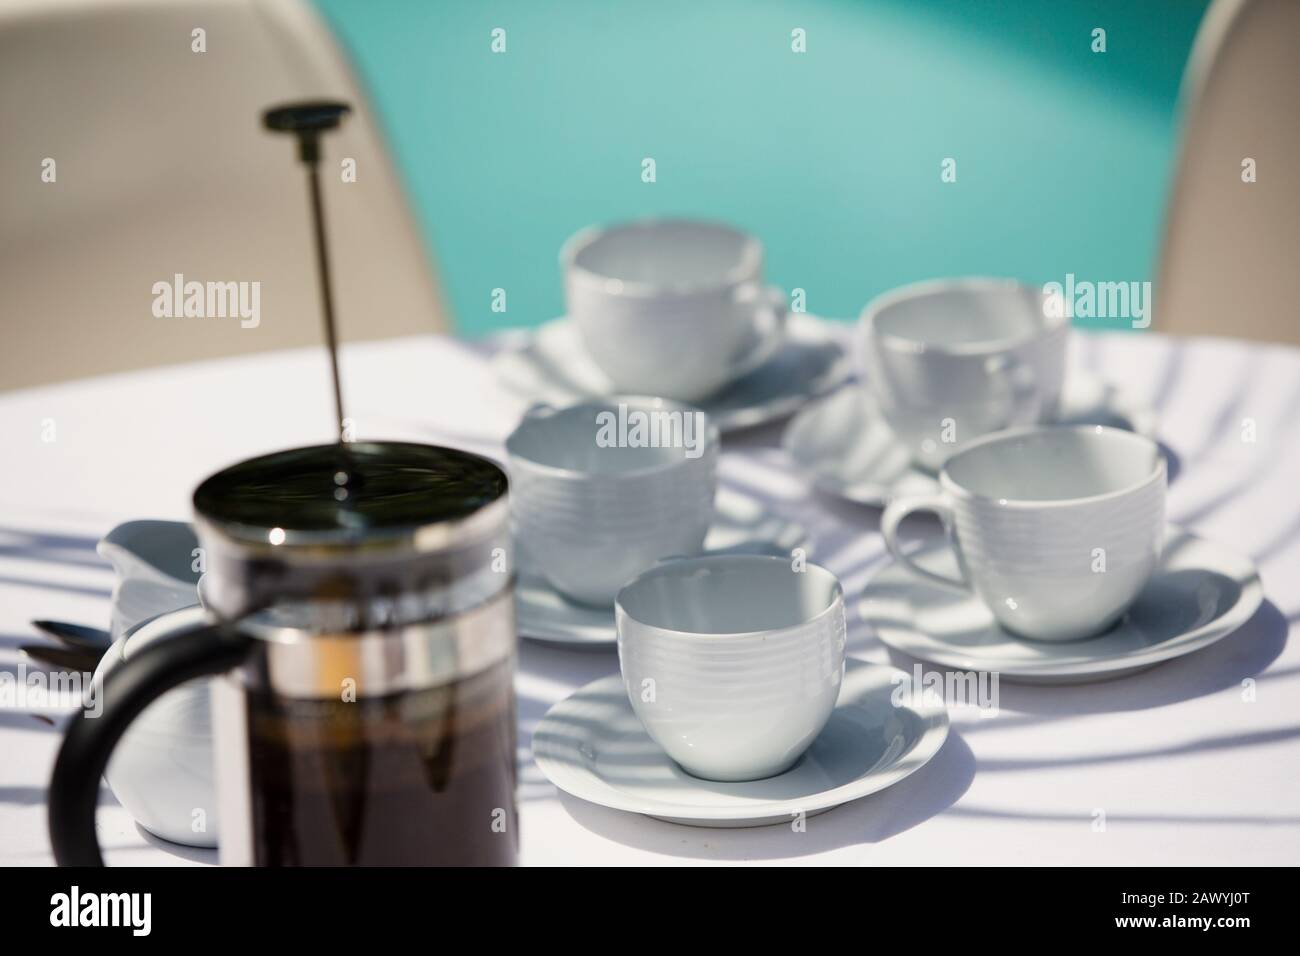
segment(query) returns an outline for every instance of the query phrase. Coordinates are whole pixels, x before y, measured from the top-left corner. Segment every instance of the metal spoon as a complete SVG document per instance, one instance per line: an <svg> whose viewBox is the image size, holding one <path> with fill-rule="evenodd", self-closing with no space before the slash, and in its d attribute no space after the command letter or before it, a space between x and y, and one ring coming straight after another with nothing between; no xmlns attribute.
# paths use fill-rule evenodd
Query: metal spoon
<svg viewBox="0 0 1300 956"><path fill-rule="evenodd" d="M90 650L66 648L48 645L29 644L20 646L20 651L40 664L62 670L70 670L84 672L92 672L96 670L103 653Z"/></svg>
<svg viewBox="0 0 1300 956"><path fill-rule="evenodd" d="M32 625L44 633L57 639L65 645L80 649L103 652L107 650L113 643L111 635L108 631L83 625L53 620L32 620Z"/></svg>

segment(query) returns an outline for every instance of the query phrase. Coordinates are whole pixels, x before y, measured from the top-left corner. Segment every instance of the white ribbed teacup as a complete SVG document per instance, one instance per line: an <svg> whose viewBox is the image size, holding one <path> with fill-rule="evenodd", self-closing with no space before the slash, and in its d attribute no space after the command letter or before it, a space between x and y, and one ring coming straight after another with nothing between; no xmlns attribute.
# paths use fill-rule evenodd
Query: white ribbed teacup
<svg viewBox="0 0 1300 956"><path fill-rule="evenodd" d="M683 401L699 401L770 359L782 343L787 310L784 292L763 283L763 248L755 237L724 225L701 220L650 220L583 230L566 242L561 253L568 315L578 327L589 355L610 380L615 391L651 393Z"/></svg>
<svg viewBox="0 0 1300 956"><path fill-rule="evenodd" d="M842 589L834 575L822 568L771 556L710 555L664 562L637 577L619 592L615 606L620 667L631 705L648 733L673 760L694 776L719 781L754 780L779 774L793 765L821 731L833 711L843 676L846 628Z"/></svg>
<svg viewBox="0 0 1300 956"><path fill-rule="evenodd" d="M1005 279L966 278L925 281L887 292L869 304L862 315L860 340L865 379L891 429L921 467L936 472L945 460L975 438L1010 427L1049 422L1056 417L1064 375L1069 321L1043 290Z"/></svg>
<svg viewBox="0 0 1300 956"><path fill-rule="evenodd" d="M940 474L938 495L899 499L887 506L880 528L893 557L918 576L946 585L973 589L1005 630L1034 640L1066 641L1098 634L1110 627L1138 596L1159 561L1165 528L1166 465L1159 447L1148 438L1115 428L1089 425L1016 429L979 439L948 460ZM940 515L957 556L962 577L952 578L917 565L903 552L898 535L899 524L910 512L927 510Z"/></svg>
<svg viewBox="0 0 1300 956"><path fill-rule="evenodd" d="M506 442L509 462L512 526L516 544L529 564L565 596L587 605L610 606L621 585L665 557L694 554L700 551L712 519L719 435L701 410L657 397L611 396L557 409L540 404L529 410ZM639 446L634 422L661 422L658 444ZM683 423L675 434L673 422Z"/></svg>

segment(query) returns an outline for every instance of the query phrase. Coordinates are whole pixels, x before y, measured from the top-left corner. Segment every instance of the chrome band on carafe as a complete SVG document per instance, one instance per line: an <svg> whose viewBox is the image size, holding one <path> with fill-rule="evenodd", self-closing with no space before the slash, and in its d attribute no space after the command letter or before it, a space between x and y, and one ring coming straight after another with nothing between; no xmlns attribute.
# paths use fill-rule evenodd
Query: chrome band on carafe
<svg viewBox="0 0 1300 956"><path fill-rule="evenodd" d="M334 700L377 696L441 686L485 670L511 656L515 648L512 575L498 573L499 591L478 606L441 618L369 631L332 633L246 622L240 628L258 639L243 670L244 681L250 692L266 691L288 698Z"/></svg>
<svg viewBox="0 0 1300 956"><path fill-rule="evenodd" d="M508 499L502 498L464 520L411 529L402 535L373 534L358 541L282 531L272 544L266 531L229 527L198 514L195 521L206 564L203 601L220 619L273 616L269 623L314 630L355 631L379 629L454 615L479 605L502 588L509 573Z"/></svg>

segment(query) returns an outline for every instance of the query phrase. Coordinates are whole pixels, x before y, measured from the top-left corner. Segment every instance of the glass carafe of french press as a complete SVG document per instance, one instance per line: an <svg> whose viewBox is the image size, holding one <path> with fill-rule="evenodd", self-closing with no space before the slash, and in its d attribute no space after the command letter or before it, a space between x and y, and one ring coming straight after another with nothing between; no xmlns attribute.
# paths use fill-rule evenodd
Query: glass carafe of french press
<svg viewBox="0 0 1300 956"><path fill-rule="evenodd" d="M231 865L469 865L514 863L517 853L513 676L515 637L508 545L506 476L493 462L465 452L409 443L380 442L317 446L272 454L233 466L205 480L194 494L196 525L207 563L202 596L213 620L208 626L152 644L107 678L101 704L73 720L54 770L50 793L51 835L56 857L63 864L99 864L93 816L101 774L122 731L149 702L181 681L214 673L213 706L221 861Z"/></svg>

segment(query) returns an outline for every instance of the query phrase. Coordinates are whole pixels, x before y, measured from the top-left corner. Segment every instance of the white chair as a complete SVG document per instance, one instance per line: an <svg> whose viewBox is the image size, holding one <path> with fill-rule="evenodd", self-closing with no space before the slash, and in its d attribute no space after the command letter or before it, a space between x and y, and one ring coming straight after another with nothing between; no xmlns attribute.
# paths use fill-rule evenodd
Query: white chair
<svg viewBox="0 0 1300 956"><path fill-rule="evenodd" d="M1217 335L1300 344L1300 314L1295 287L1300 246L1300 182L1295 165L1300 154L1300 118L1295 101L1300 90L1300 0L1215 0L1202 23L1184 79L1182 94L1183 134L1174 186L1169 204L1154 302L1156 328L1182 334ZM1256 182L1243 182L1243 162L1253 161Z"/></svg>
<svg viewBox="0 0 1300 956"><path fill-rule="evenodd" d="M429 260L364 97L327 29L304 2L286 0L0 0L0 116L5 144L0 161L0 389L202 357L319 343L322 337L306 180L292 137L263 131L260 116L265 107L295 99L328 97L350 101L356 111L325 143L322 175L339 328L343 339L390 337L445 327ZM244 329L238 319L154 317L152 286L179 273L187 280L261 282L260 327ZM343 158L356 159L357 181L345 184L340 171ZM192 51L196 29L205 30L206 52ZM55 182L41 179L46 158L54 160Z"/></svg>

